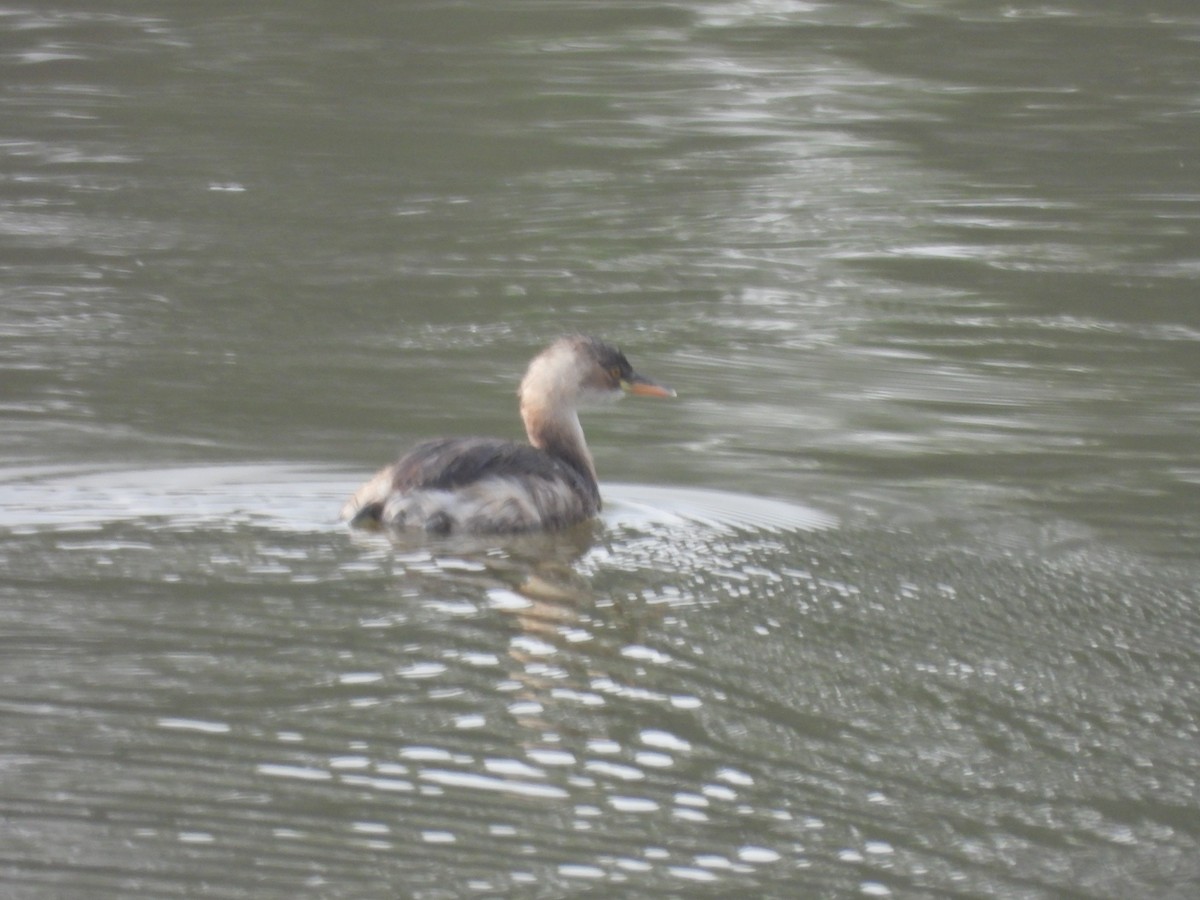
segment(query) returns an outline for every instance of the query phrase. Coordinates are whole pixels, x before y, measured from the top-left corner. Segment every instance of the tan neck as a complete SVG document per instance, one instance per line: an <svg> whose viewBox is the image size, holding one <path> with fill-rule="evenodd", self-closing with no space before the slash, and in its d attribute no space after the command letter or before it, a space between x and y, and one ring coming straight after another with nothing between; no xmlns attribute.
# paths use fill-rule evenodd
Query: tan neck
<svg viewBox="0 0 1200 900"><path fill-rule="evenodd" d="M572 409L551 412L523 401L521 411L529 441L532 445L566 461L582 472L589 475L594 483L598 479L577 413Z"/></svg>

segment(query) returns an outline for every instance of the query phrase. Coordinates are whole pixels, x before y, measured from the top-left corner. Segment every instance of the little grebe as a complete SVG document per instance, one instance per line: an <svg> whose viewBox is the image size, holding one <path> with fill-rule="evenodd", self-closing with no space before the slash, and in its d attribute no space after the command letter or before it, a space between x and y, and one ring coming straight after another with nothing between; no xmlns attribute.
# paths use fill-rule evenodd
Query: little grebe
<svg viewBox="0 0 1200 900"><path fill-rule="evenodd" d="M568 336L555 341L531 361L517 393L529 445L490 438L443 438L422 443L361 486L344 506L341 515L352 524L376 523L389 526L422 529L435 534L507 532L562 528L596 515L601 505L596 473L576 411L581 404L620 397L622 392L653 397L674 397L674 390L635 373L621 350L594 337Z"/></svg>

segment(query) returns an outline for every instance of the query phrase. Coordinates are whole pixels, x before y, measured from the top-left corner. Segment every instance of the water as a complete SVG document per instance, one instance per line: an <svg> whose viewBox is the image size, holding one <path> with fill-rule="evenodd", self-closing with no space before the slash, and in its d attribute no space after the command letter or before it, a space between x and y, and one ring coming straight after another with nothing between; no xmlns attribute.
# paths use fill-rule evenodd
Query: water
<svg viewBox="0 0 1200 900"><path fill-rule="evenodd" d="M0 11L0 897L762 896L1191 897L1200 889L1200 558L1200 298L1197 16L1189 4L734 3L502 3L106 6L25 4ZM513 390L526 359L552 335L577 328L619 341L636 367L680 391L673 401L629 401L584 417L607 503L601 520L561 535L452 543L349 533L333 520L346 494L401 447L434 434L519 435Z"/></svg>

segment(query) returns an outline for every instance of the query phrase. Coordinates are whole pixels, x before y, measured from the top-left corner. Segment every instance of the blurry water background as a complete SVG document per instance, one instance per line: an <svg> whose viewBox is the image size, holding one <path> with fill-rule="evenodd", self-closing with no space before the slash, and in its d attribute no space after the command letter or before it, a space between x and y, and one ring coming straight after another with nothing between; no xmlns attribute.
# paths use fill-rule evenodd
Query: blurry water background
<svg viewBox="0 0 1200 900"><path fill-rule="evenodd" d="M0 897L190 897L1197 897L1200 884L1200 10L1192 1L714 0L99 3L0 3ZM344 495L406 444L437 434L521 435L513 390L526 360L551 336L574 329L620 341L637 368L677 388L674 402L628 401L584 418L607 500L598 525L547 538L436 543L349 533L334 520Z"/></svg>

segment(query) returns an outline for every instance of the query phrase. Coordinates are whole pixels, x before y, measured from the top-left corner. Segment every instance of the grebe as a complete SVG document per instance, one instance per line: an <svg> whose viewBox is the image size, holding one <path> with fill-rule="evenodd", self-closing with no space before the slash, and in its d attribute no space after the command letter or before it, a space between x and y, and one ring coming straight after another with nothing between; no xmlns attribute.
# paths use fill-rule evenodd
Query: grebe
<svg viewBox="0 0 1200 900"><path fill-rule="evenodd" d="M635 373L621 350L594 337L575 335L557 339L532 360L517 391L529 445L489 438L443 438L422 443L361 486L342 508L341 517L353 524L377 523L389 526L421 529L434 534L512 532L562 528L596 515L601 506L596 472L576 411L581 404L618 398L623 392L652 397L674 397L672 389Z"/></svg>

